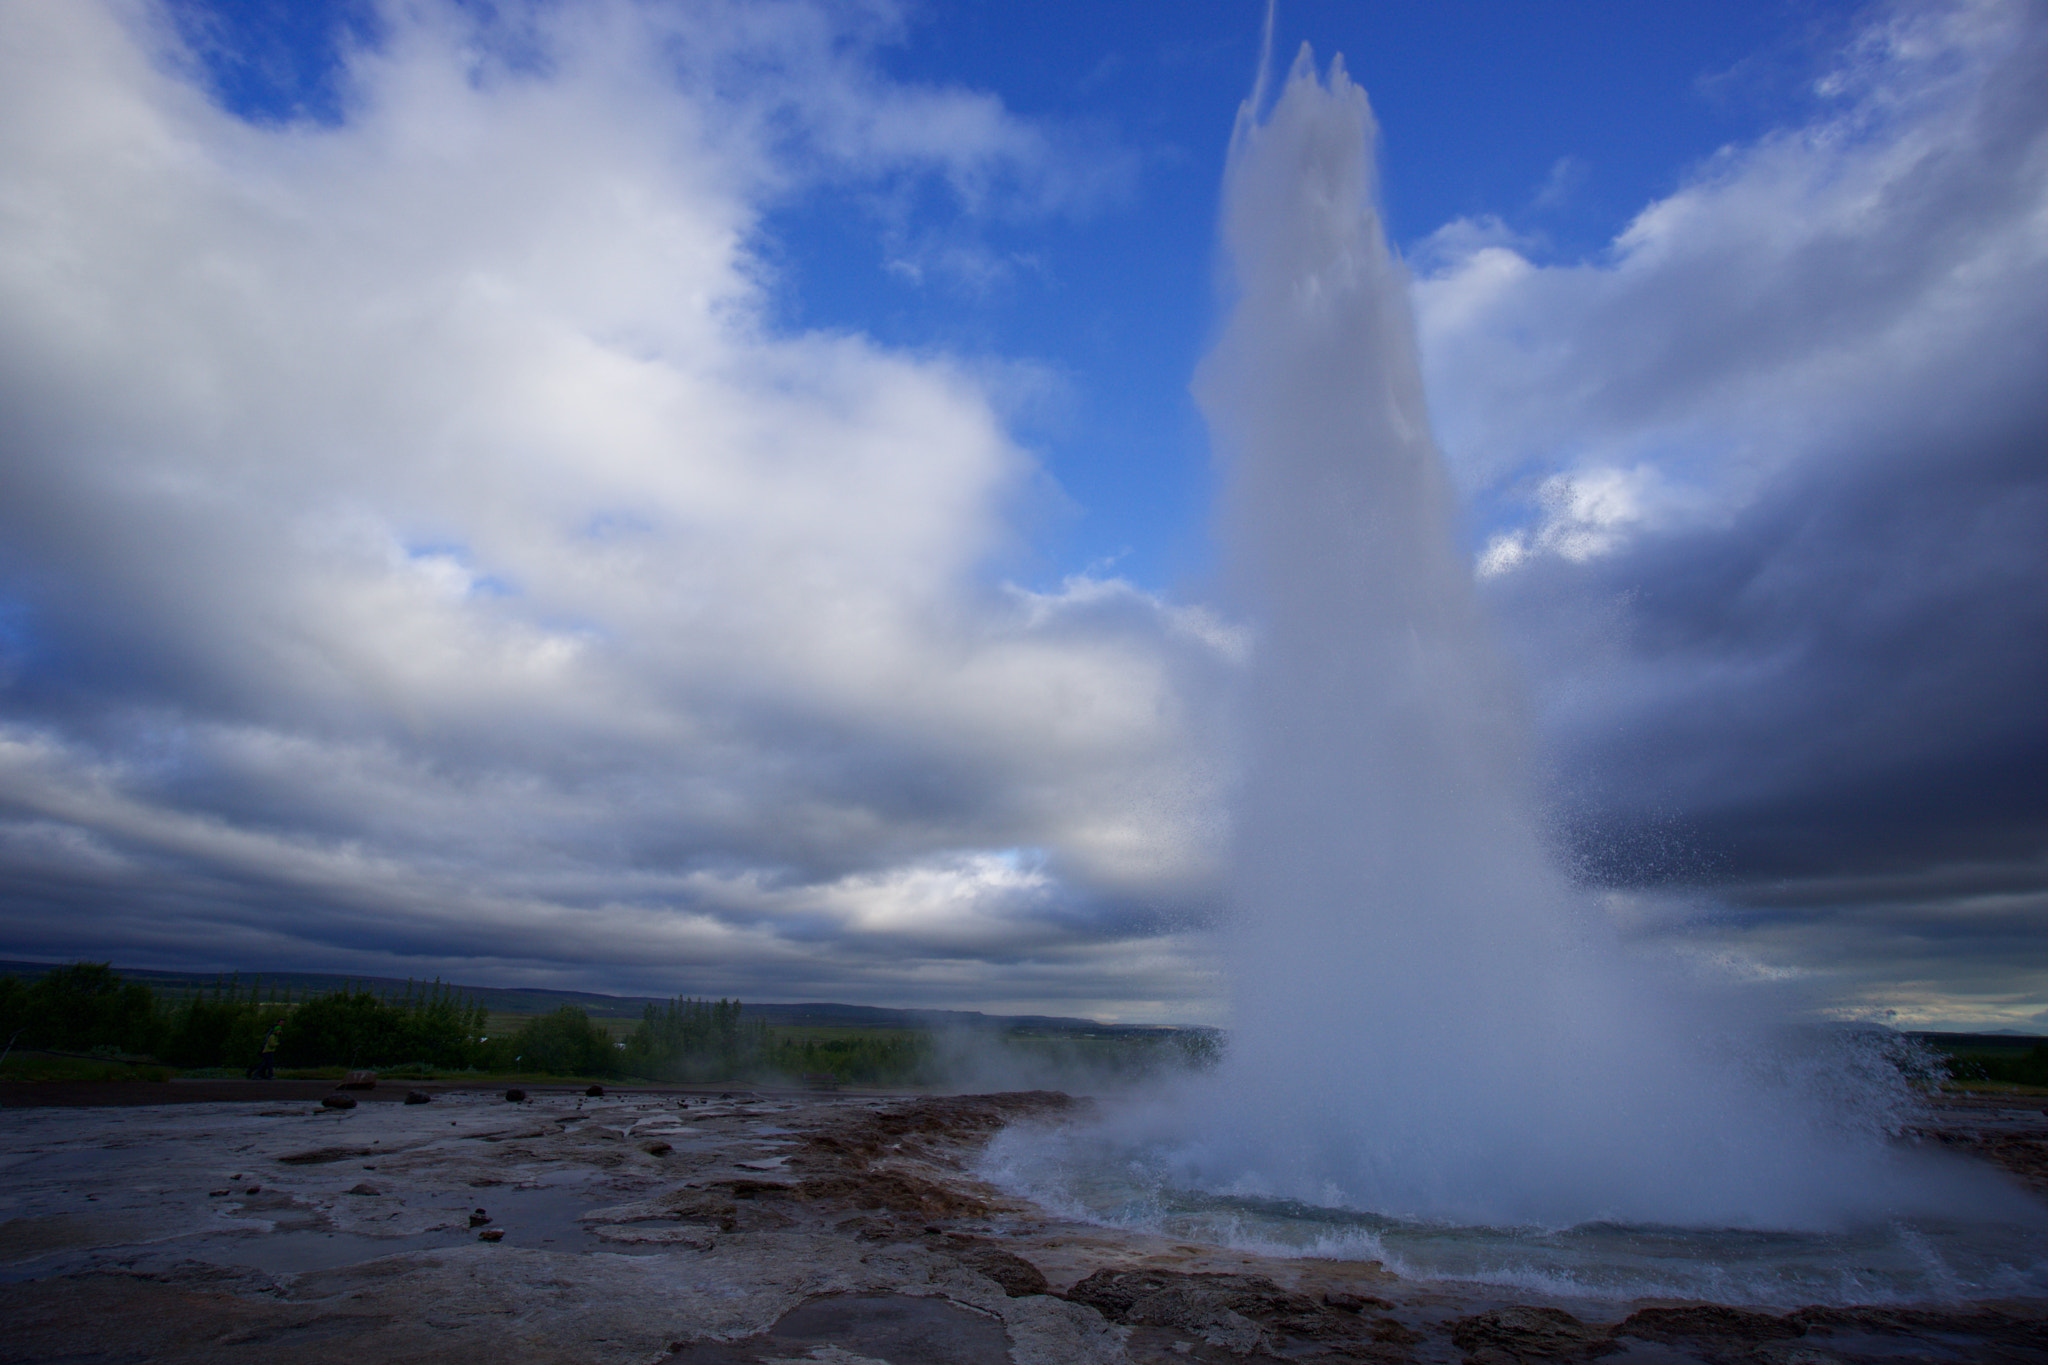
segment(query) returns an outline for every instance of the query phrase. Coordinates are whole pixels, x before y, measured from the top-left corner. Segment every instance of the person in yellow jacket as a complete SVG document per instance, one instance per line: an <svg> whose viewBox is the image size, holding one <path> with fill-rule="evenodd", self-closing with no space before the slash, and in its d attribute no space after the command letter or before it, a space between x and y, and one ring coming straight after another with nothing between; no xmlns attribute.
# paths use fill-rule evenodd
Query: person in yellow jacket
<svg viewBox="0 0 2048 1365"><path fill-rule="evenodd" d="M248 1074L251 1079L272 1079L274 1075L274 1057L281 1037L283 1021L279 1020L271 1026L262 1044L258 1061Z"/></svg>

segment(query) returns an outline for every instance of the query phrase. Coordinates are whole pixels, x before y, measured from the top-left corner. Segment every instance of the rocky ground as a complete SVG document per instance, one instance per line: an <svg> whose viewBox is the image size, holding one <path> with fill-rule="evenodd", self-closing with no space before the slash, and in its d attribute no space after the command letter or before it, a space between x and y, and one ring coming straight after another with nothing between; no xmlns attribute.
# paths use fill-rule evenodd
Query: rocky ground
<svg viewBox="0 0 2048 1365"><path fill-rule="evenodd" d="M8 1107L0 1125L0 1362L673 1362L678 1365L871 1365L1465 1361L1762 1362L2048 1362L2048 1305L2037 1301L1764 1312L1700 1303L1593 1304L1399 1280L1375 1263L1268 1259L1061 1221L972 1178L974 1151L1005 1123L1067 1121L1076 1102L1046 1093L951 1098L546 1092L522 1102L452 1090L411 1105L389 1090L358 1094L356 1108L325 1108L314 1095L271 1089L267 1103L209 1093L203 1103L120 1108ZM1957 1108L1929 1121L1924 1139L1980 1152L2037 1181L2048 1149L2048 1120L2009 1103Z"/></svg>

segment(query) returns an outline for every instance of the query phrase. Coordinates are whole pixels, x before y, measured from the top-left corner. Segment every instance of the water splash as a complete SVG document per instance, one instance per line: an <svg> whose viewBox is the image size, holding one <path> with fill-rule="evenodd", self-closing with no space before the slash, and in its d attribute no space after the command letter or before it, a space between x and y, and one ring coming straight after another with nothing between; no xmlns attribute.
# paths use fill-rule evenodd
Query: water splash
<svg viewBox="0 0 2048 1365"><path fill-rule="evenodd" d="M1258 637L1246 698L1250 763L1238 810L1232 1049L1214 1085L1179 1108L1131 1122L1174 1179L1192 1188L1430 1221L1557 1228L1594 1222L1812 1229L1943 1206L1963 1197L1953 1182L1932 1182L1885 1141L1892 1093L1871 1085L1819 1099L1761 1030L1712 1010L1621 957L1605 924L1562 874L1540 836L1514 687L1493 645L1455 534L1456 497L1430 433L1403 268L1388 248L1375 205L1373 115L1338 59L1322 81L1305 46L1267 115L1241 110L1227 164L1222 231L1237 290L1228 324L1197 385L1227 476L1223 521L1232 590Z"/></svg>

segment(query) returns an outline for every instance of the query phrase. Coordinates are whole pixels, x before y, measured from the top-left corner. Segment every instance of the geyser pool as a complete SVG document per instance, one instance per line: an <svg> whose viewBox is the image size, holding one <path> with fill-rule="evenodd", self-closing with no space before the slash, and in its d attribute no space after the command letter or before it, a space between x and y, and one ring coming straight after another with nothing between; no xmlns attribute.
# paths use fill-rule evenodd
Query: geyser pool
<svg viewBox="0 0 2048 1365"><path fill-rule="evenodd" d="M1010 1142L993 1159L1036 1195L1117 1220L1144 1206L1161 1219L1274 1230L1291 1219L1367 1218L1346 1235L1432 1228L1438 1251L1478 1235L1557 1239L1566 1229L1732 1229L1840 1234L1908 1219L1996 1217L2031 1203L1995 1176L1923 1161L1888 1139L1907 1095L1890 1068L1787 1047L1760 1026L1621 956L1609 928L1545 849L1524 758L1525 729L1455 536L1455 495L1430 433L1403 270L1388 248L1375 207L1373 117L1338 59L1324 83L1304 47L1267 117L1242 109L1227 160L1222 231L1236 290L1229 322L1196 383L1227 476L1222 519L1233 604L1256 632L1246 693L1247 769L1235 815L1235 924L1225 949L1235 997L1228 1056L1216 1075L1172 1100L1126 1111L1058 1175Z"/></svg>

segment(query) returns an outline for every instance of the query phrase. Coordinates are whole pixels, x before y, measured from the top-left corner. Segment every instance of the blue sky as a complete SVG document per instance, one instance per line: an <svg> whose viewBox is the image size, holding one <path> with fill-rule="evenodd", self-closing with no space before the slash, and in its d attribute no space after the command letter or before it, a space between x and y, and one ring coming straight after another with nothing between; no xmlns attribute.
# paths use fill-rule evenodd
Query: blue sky
<svg viewBox="0 0 2048 1365"><path fill-rule="evenodd" d="M1259 52L1259 7L1245 4L1012 6L981 4L918 9L901 45L883 53L884 68L907 81L966 84L996 92L1021 115L1058 121L1130 158L1122 191L1085 215L988 228L991 245L1032 259L1000 286L983 289L909 280L880 267L869 220L837 203L774 224L793 259L793 320L863 329L906 343L983 347L1045 359L1075 386L1038 438L1075 505L1045 543L1058 572L1108 560L1139 580L1168 586L1205 571L1209 556L1206 434L1186 394L1188 377L1214 331L1213 226L1223 151L1218 115L1246 97ZM1597 255L1642 205L1675 189L1690 168L1719 148L1802 112L1826 40L1840 39L1854 6L1420 5L1281 5L1274 40L1283 59L1305 40L1325 58L1337 52L1370 95L1383 126L1384 195L1393 237L1411 251L1447 221L1495 217L1536 239L1547 259Z"/></svg>
<svg viewBox="0 0 2048 1365"><path fill-rule="evenodd" d="M1170 1019L1217 1018L1213 923L1230 820L1232 691L1250 636L1215 599L1210 449L1188 382L1219 327L1216 207L1230 125L1256 74L1262 13L1251 5L341 4L25 0L2 15L0 382L7 397L0 581L0 920L13 955L208 967L284 967ZM2019 0L1912 5L1284 4L1273 49L1341 55L1379 117L1385 222L1411 268L1426 382L1484 593L1523 672L1561 849L1631 942L1835 1015L2034 1028L2048 1018L2041 622L2039 342L2043 120L2022 75L2048 24Z"/></svg>

